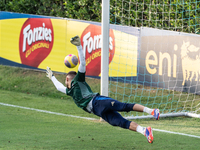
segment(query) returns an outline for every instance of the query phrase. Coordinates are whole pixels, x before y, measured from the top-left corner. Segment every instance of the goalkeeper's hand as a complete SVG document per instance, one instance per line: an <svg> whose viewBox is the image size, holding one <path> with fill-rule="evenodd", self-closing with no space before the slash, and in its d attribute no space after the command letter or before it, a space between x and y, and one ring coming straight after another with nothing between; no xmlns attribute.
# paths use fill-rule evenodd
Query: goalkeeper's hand
<svg viewBox="0 0 200 150"><path fill-rule="evenodd" d="M53 74L53 73L49 67L47 65L47 70L46 71L47 75L46 75L50 80L52 78Z"/></svg>
<svg viewBox="0 0 200 150"><path fill-rule="evenodd" d="M76 46L80 46L81 44L79 36L78 35L76 36L72 38L71 38L70 42L74 45Z"/></svg>

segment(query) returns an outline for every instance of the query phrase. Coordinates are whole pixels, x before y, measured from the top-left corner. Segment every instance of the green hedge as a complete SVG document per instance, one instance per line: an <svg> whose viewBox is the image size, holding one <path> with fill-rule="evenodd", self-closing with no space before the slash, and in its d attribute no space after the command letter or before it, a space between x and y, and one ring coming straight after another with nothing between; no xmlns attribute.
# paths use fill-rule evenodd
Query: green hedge
<svg viewBox="0 0 200 150"><path fill-rule="evenodd" d="M45 0L1 0L0 3L0 9L1 11L5 11L23 13L41 15L51 16L62 17L78 19L84 20L99 21L101 20L101 0L78 0L80 1L73 0L75 1L69 0L49 0L51 1Z"/></svg>
<svg viewBox="0 0 200 150"><path fill-rule="evenodd" d="M126 25L138 27L144 26L145 27L150 27L170 30L188 32L199 33L200 25L200 1L196 0L164 0L160 1L150 0L142 0L110 0L110 22L114 24ZM53 0L49 1L45 0L0 0L0 10L3 11L17 12L22 13L42 15L61 17L77 19L83 20L87 20L101 22L101 0Z"/></svg>

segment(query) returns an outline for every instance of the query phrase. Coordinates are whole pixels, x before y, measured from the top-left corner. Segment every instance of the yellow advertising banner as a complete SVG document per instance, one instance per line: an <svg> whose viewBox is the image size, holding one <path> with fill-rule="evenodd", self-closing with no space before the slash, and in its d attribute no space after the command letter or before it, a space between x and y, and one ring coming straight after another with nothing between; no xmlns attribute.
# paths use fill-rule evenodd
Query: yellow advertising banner
<svg viewBox="0 0 200 150"><path fill-rule="evenodd" d="M70 38L76 35L79 35L81 39L81 43L85 55L86 63L86 76L100 76L101 74L100 67L101 63L101 27L98 23L84 22L75 20L71 20L52 18L33 18L14 18L4 19L0 20L0 64L7 64L8 61L11 64L16 64L22 67L38 69L44 69L48 66L54 71L61 72L78 71L78 65L74 68L67 68L64 63L64 59L66 55L73 54L78 57L78 55L76 47L70 43ZM126 33L119 30L110 29L109 46L109 76L116 77L133 76L137 76L137 64L138 42L138 36L131 34Z"/></svg>

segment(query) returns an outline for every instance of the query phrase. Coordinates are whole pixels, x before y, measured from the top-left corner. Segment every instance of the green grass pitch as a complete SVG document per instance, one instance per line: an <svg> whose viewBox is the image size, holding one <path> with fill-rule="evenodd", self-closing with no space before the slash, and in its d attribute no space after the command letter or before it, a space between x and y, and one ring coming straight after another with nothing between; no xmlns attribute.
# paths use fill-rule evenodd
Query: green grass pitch
<svg viewBox="0 0 200 150"><path fill-rule="evenodd" d="M98 150L113 149L117 150L134 149L139 149L143 150L152 149L168 149L172 150L183 149L200 149L199 138L192 137L155 131L153 132L154 136L154 144L149 144L144 136L138 133L116 127L111 126L105 122L98 122L99 118L85 112L80 109L74 104L72 99L56 90L50 80L45 77L45 73L28 70L24 70L19 68L0 66L0 103L10 104L25 107L43 110L77 116L94 118L98 120L89 120L52 114L8 106L0 105L0 150L9 150L24 149L28 150L43 149L58 150L62 149L77 150ZM153 128L182 133L193 135L200 137L200 119L181 117L176 118L162 118L158 121L153 119L137 120L132 120L143 126L152 126ZM92 87L95 91L99 91L98 85L92 83L99 82L95 80L87 79L89 83L97 87ZM57 74L56 76L59 80L64 82L64 75Z"/></svg>

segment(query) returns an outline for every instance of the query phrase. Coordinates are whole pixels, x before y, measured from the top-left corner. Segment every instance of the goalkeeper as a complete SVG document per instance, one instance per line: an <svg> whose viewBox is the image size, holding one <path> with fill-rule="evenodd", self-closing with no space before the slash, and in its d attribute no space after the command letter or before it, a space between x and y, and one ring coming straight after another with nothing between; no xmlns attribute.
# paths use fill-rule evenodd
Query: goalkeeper
<svg viewBox="0 0 200 150"><path fill-rule="evenodd" d="M93 93L91 89L87 83L85 81L85 73L86 71L85 60L79 36L76 36L71 39L71 43L77 47L80 61L80 63L77 74L75 71L71 71L67 73L65 82L66 86L66 87L56 79L49 67L47 67L47 77L50 78L53 83L57 89L59 91L68 95L72 97L77 106L81 108L85 111L89 113L92 113L102 118L110 124L114 126L116 126L138 132L144 135L147 139L149 143L153 143L153 135L152 128L150 127L143 127L132 121L130 121L122 117L118 112L126 111L127 112L132 111L145 112L152 115L158 120L159 118L160 112L159 114L159 109L151 109L138 104L124 103L120 102L109 97L102 96L97 93Z"/></svg>

